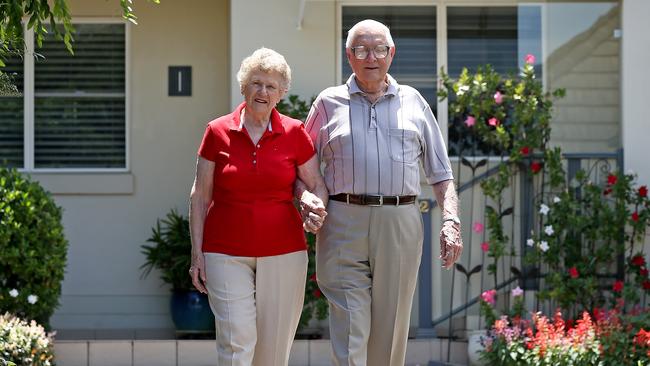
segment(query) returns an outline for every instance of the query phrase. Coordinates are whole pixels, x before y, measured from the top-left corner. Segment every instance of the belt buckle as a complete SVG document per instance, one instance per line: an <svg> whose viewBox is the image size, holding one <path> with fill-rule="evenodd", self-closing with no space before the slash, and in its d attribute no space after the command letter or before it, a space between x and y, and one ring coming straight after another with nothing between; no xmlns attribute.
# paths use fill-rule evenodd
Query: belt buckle
<svg viewBox="0 0 650 366"><path fill-rule="evenodd" d="M383 205L383 195L379 195L378 198L379 196L379 202L378 204L374 204L368 203L368 206L375 207L379 207Z"/></svg>

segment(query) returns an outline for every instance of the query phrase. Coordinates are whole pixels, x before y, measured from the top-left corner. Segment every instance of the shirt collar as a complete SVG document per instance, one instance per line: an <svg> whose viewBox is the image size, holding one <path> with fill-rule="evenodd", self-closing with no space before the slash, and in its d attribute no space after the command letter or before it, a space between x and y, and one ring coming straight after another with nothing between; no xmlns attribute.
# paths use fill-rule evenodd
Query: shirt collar
<svg viewBox="0 0 650 366"><path fill-rule="evenodd" d="M231 120L230 129L236 131L241 132L244 126L243 121L240 117L242 112L246 105L243 101L231 114ZM271 123L268 124L268 132L275 134L282 134L284 131L284 129L281 122L282 118L281 114L274 108L271 113Z"/></svg>
<svg viewBox="0 0 650 366"><path fill-rule="evenodd" d="M356 77L354 73L346 80L346 85L348 86L350 94L366 94L359 87L356 81ZM395 96L398 92L398 84L394 78L390 74L386 74L386 80L388 84L388 87L386 91L385 95L390 95Z"/></svg>

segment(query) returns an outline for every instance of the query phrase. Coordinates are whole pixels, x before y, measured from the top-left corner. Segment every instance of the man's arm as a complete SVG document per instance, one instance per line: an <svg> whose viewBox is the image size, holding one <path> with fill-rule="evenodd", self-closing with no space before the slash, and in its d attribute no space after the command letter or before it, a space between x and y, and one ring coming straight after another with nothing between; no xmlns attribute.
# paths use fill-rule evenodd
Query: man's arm
<svg viewBox="0 0 650 366"><path fill-rule="evenodd" d="M441 209L443 222L440 234L440 256L443 267L448 269L459 259L462 252L463 246L461 234L461 227L459 217L458 197L452 180L446 180L433 184L433 191L438 204Z"/></svg>

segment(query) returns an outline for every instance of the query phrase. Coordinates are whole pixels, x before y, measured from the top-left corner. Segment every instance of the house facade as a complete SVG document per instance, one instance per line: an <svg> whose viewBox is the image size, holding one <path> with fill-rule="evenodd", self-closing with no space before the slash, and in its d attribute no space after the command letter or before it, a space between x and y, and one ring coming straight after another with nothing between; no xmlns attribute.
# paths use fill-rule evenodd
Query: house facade
<svg viewBox="0 0 650 366"><path fill-rule="evenodd" d="M528 53L536 56L536 68L547 89L566 88L567 97L557 102L551 142L568 152L614 152L624 148L625 170L633 170L644 184L650 183L650 165L646 161L650 125L646 116L650 75L646 71L650 50L650 4L647 0L573 1L462 0L396 1L293 0L164 0L158 5L147 2L135 3L138 26L123 22L118 0L69 0L77 33L74 58L57 41L47 40L38 52L45 57L30 57L10 63L9 70L17 71L17 82L23 89L23 97L0 98L0 159L30 174L49 190L64 211L64 225L70 245L61 303L51 322L56 329L172 329L168 306L169 289L153 274L141 279L141 245L146 243L153 225L173 207L185 213L195 166L196 153L206 122L228 112L243 100L235 76L242 59L261 46L272 48L284 55L294 71L291 93L308 100L326 87L344 82L351 72L345 61L344 42L347 28L361 19L372 18L388 24L394 36L397 55L390 72L399 81L416 87L430 103L447 138L453 162L458 153L460 137L447 130L447 102L436 99L440 68L457 77L462 68L489 63L502 73L515 72ZM439 316L449 278L434 261L431 270L433 298L431 309L419 309L416 301L413 325L422 311ZM34 39L27 34L28 55L34 52ZM430 219L435 233L439 217L435 210ZM423 198L432 198L432 191L423 185ZM191 72L179 73L176 66L190 67ZM464 207L475 205L464 199Z"/></svg>

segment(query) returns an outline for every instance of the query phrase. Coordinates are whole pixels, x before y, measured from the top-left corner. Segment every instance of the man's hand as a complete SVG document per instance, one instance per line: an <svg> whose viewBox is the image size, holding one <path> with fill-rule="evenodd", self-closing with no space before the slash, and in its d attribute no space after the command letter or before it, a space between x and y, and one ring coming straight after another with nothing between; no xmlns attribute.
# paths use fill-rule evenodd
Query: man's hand
<svg viewBox="0 0 650 366"><path fill-rule="evenodd" d="M440 257L444 268L450 269L459 258L462 253L463 247L460 224L453 221L445 221L440 232Z"/></svg>
<svg viewBox="0 0 650 366"><path fill-rule="evenodd" d="M305 190L302 194L300 200L301 214L303 221L303 229L314 234L320 230L327 214L324 204L321 199L309 191Z"/></svg>

